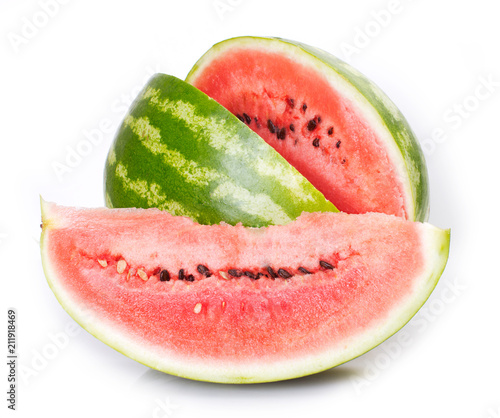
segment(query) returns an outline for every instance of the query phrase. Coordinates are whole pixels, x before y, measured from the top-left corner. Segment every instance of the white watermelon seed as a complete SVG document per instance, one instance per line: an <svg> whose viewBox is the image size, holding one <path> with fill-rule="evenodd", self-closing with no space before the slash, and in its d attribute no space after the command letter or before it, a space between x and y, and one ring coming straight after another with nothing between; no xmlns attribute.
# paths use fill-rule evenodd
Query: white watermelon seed
<svg viewBox="0 0 500 418"><path fill-rule="evenodd" d="M194 313L198 314L199 313L200 313L202 308L202 304L201 303L197 303L194 308Z"/></svg>
<svg viewBox="0 0 500 418"><path fill-rule="evenodd" d="M97 260L99 264L103 267L107 267L107 265L108 265L106 260L103 260L99 259Z"/></svg>
<svg viewBox="0 0 500 418"><path fill-rule="evenodd" d="M117 264L117 272L118 274L122 274L127 266L126 260L120 259Z"/></svg>
<svg viewBox="0 0 500 418"><path fill-rule="evenodd" d="M140 269L137 270L137 274L143 281L147 281L148 280L148 276L144 270Z"/></svg>

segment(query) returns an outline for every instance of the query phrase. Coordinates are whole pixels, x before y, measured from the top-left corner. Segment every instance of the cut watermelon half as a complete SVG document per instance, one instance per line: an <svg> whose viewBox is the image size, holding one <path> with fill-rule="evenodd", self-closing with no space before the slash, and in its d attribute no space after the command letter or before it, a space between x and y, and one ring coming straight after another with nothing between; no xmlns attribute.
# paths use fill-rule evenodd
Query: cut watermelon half
<svg viewBox="0 0 500 418"><path fill-rule="evenodd" d="M275 38L239 37L216 44L198 61L188 75L186 80L223 105L256 132L312 183L330 201L340 210L351 213L379 212L396 215L411 220L423 221L427 219L429 206L427 170L421 149L406 119L390 99L371 81L346 63L319 49L293 41Z"/></svg>
<svg viewBox="0 0 500 418"><path fill-rule="evenodd" d="M229 383L247 383L282 380L318 372L350 360L379 344L403 326L423 304L436 284L446 264L449 246L449 231L384 214L306 213L286 225L247 229L240 225L200 225L185 217L177 217L156 209L78 209L42 202L43 227L41 241L42 260L48 283L61 304L77 322L102 341L131 358L158 370L193 379Z"/></svg>

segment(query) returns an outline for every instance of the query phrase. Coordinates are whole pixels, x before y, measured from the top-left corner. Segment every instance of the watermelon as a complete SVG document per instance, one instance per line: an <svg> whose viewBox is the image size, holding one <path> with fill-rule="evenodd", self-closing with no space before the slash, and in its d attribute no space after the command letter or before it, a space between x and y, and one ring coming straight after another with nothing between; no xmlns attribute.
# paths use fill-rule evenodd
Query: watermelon
<svg viewBox="0 0 500 418"><path fill-rule="evenodd" d="M315 373L350 360L382 342L406 323L427 299L445 267L449 246L449 232L425 223L413 222L388 214L305 213L286 225L252 228L230 224L201 225L186 217L175 216L157 209L89 209L65 207L42 201L42 225L41 250L44 269L49 284L61 304L76 321L102 341L131 358L158 370L193 379L229 383L249 383L281 380Z"/></svg>
<svg viewBox="0 0 500 418"><path fill-rule="evenodd" d="M336 211L335 207L305 178L278 153L249 128L218 103L191 85L175 77L163 74L158 74L152 77L132 105L121 126L109 151L105 169L105 202L108 207L136 207L141 208L156 207L175 215L188 216L199 223L216 224L222 221L232 224L240 222L247 226L264 226L272 224L284 224L294 219L304 211Z"/></svg>
<svg viewBox="0 0 500 418"><path fill-rule="evenodd" d="M194 65L186 80L219 102L257 133L300 172L340 210L351 213L379 212L396 215L411 220L426 220L428 215L429 194L426 166L420 146L406 119L391 100L372 81L344 62L324 51L298 42L276 38L238 37L216 44Z"/></svg>

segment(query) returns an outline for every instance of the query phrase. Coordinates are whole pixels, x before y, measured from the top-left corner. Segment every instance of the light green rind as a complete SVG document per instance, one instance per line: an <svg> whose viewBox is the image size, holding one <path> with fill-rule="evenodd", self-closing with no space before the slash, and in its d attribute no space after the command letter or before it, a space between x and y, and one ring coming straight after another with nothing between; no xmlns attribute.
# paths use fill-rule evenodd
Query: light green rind
<svg viewBox="0 0 500 418"><path fill-rule="evenodd" d="M384 92L374 83L347 63L320 49L287 39L245 36L229 39L216 44L198 60L186 77L186 81L193 83L203 67L212 60L223 55L228 49L242 47L261 48L265 50L286 54L291 57L298 58L301 62L313 67L332 80L332 84L343 91L347 92L374 127L378 128L396 171L399 175L406 193L406 197L411 203L408 207L408 220L423 221L427 220L429 212L429 187L427 170L423 153L416 137L402 113Z"/></svg>
<svg viewBox="0 0 500 418"><path fill-rule="evenodd" d="M176 215L188 216L199 223L207 224L226 223L257 227L275 224L285 224L299 216L302 212L337 211L335 207L277 152L249 128L223 107L190 84L169 75L158 74L152 77L132 105L119 130L108 154L105 171L105 198L107 207L157 207Z"/></svg>

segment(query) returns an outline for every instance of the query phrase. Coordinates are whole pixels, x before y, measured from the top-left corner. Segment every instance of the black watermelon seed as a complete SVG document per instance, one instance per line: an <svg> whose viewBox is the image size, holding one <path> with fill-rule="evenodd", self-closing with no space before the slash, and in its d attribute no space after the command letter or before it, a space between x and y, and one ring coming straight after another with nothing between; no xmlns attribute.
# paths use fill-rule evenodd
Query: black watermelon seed
<svg viewBox="0 0 500 418"><path fill-rule="evenodd" d="M331 264L325 261L321 260L319 263L321 267L325 268L326 269L334 269L335 267Z"/></svg>
<svg viewBox="0 0 500 418"><path fill-rule="evenodd" d="M212 275L209 270L206 266L200 264L200 265L197 266L197 271L201 274L207 277L210 277Z"/></svg>
<svg viewBox="0 0 500 418"><path fill-rule="evenodd" d="M328 130L328 135L331 136L333 134L334 130L333 126L332 128L331 126Z"/></svg>
<svg viewBox="0 0 500 418"><path fill-rule="evenodd" d="M315 138L312 143L313 146L315 147L319 147L320 138L319 140L319 138Z"/></svg>
<svg viewBox="0 0 500 418"><path fill-rule="evenodd" d="M312 274L312 273L303 267L299 267L298 269L301 273L306 274Z"/></svg>
<svg viewBox="0 0 500 418"><path fill-rule="evenodd" d="M309 131L313 131L315 128L316 130L317 124L316 120L312 119L308 122L307 127L307 128Z"/></svg>
<svg viewBox="0 0 500 418"><path fill-rule="evenodd" d="M342 159L341 164L345 164L346 163L346 159L344 159L346 158Z"/></svg>
<svg viewBox="0 0 500 418"><path fill-rule="evenodd" d="M281 268L278 271L278 273L282 278L287 279L293 276L286 270Z"/></svg>
<svg viewBox="0 0 500 418"><path fill-rule="evenodd" d="M286 129L284 128L282 128L278 130L277 134L277 138L281 140L284 140L286 136Z"/></svg>
<svg viewBox="0 0 500 418"><path fill-rule="evenodd" d="M193 275L191 274L190 274L186 277L186 281L193 282L195 279Z"/></svg>
<svg viewBox="0 0 500 418"><path fill-rule="evenodd" d="M321 118L319 115L317 118L317 123L319 124L321 122Z"/></svg>
<svg viewBox="0 0 500 418"><path fill-rule="evenodd" d="M260 279L260 277L265 276L267 277L267 275L263 275L265 274L259 272L254 278L256 280Z"/></svg>
<svg viewBox="0 0 500 418"><path fill-rule="evenodd" d="M336 144L336 148L340 148L341 143L340 139Z"/></svg>
<svg viewBox="0 0 500 418"><path fill-rule="evenodd" d="M288 98L287 101L288 105L292 108L294 108L295 102L294 104L294 99L290 98Z"/></svg>
<svg viewBox="0 0 500 418"><path fill-rule="evenodd" d="M293 124L289 124L291 125L289 127L292 132L296 131L295 130L295 128Z"/></svg>
<svg viewBox="0 0 500 418"><path fill-rule="evenodd" d="M239 270L235 269L229 269L228 272L231 276L236 277L240 277L244 274Z"/></svg>
<svg viewBox="0 0 500 418"><path fill-rule="evenodd" d="M178 275L178 279L180 280L184 280L185 278L184 269L180 269Z"/></svg>
<svg viewBox="0 0 500 418"><path fill-rule="evenodd" d="M161 270L160 275L160 281L169 281L170 279L170 275L168 271L164 269L165 270Z"/></svg>
<svg viewBox="0 0 500 418"><path fill-rule="evenodd" d="M252 120L250 116L248 114L244 113L243 112L243 116L247 124L250 124Z"/></svg>
<svg viewBox="0 0 500 418"><path fill-rule="evenodd" d="M236 116L241 122L245 122L244 117L239 114L236 115Z"/></svg>
<svg viewBox="0 0 500 418"><path fill-rule="evenodd" d="M304 103L302 106L303 113L304 112L305 112L307 108L307 104Z"/></svg>
<svg viewBox="0 0 500 418"><path fill-rule="evenodd" d="M268 266L270 267L266 267L268 268L266 269L270 276L274 279L278 277L277 273L272 269L272 267Z"/></svg>
<svg viewBox="0 0 500 418"><path fill-rule="evenodd" d="M256 279L256 275L253 273L249 271L244 271L244 273L243 274L248 277L255 280Z"/></svg>
<svg viewBox="0 0 500 418"><path fill-rule="evenodd" d="M271 133L275 133L276 132L276 128L272 121L269 119L268 118L267 125L267 126L269 130Z"/></svg>

